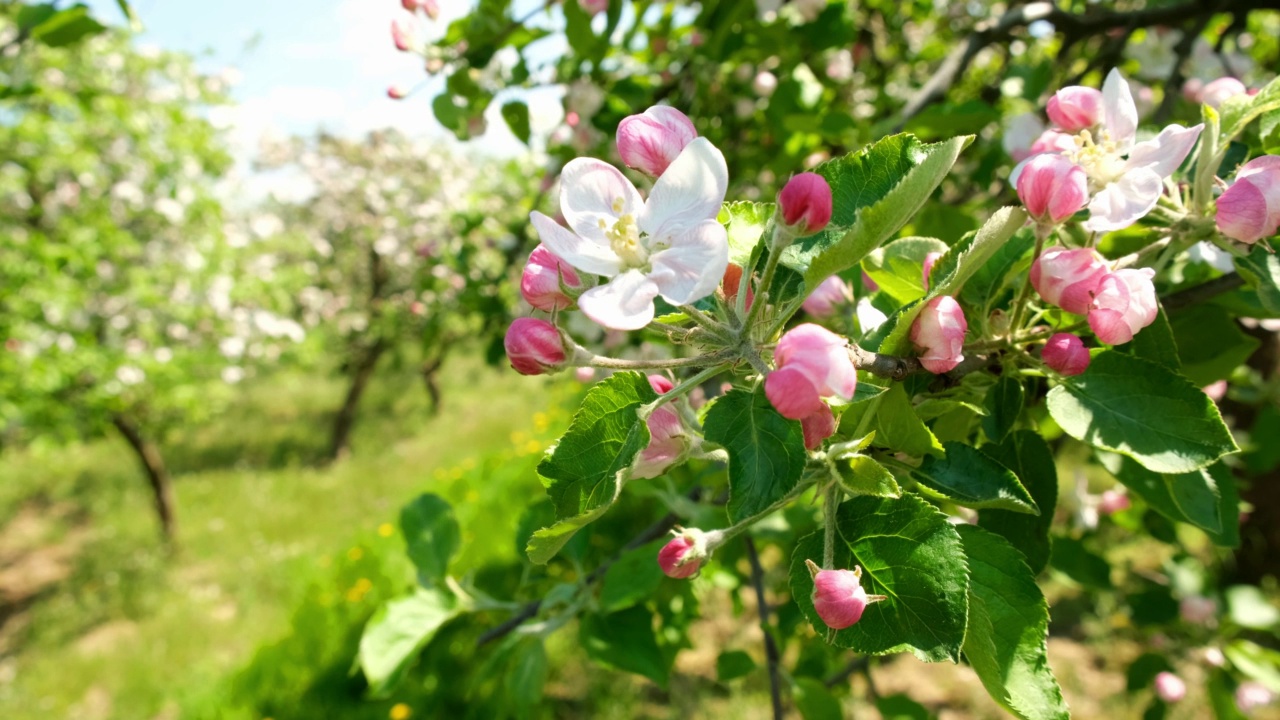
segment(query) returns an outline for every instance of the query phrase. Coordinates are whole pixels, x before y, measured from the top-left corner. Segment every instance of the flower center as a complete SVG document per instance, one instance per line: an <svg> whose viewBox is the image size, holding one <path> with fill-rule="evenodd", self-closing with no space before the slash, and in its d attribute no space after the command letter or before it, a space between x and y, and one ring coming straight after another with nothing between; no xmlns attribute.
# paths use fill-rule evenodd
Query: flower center
<svg viewBox="0 0 1280 720"><path fill-rule="evenodd" d="M621 214L611 227L603 218L599 222L601 227L609 241L612 250L622 261L625 268L642 268L648 265L649 251L641 241L641 233L633 213ZM613 210L620 213L623 207L623 200L620 198L613 203Z"/></svg>
<svg viewBox="0 0 1280 720"><path fill-rule="evenodd" d="M1095 186L1099 188L1118 180L1124 173L1125 162L1118 144L1111 139L1108 131L1104 129L1099 130L1099 136L1096 140L1088 129L1080 132L1075 138L1076 150L1068 154L1071 160L1085 170Z"/></svg>

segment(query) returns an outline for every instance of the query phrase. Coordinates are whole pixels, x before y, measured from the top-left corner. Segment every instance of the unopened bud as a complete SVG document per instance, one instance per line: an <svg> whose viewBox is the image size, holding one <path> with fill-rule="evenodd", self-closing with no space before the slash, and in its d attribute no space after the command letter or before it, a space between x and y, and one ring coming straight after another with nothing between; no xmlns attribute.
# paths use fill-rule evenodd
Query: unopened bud
<svg viewBox="0 0 1280 720"><path fill-rule="evenodd" d="M1079 86L1072 86L1061 89L1049 99L1046 112L1051 122L1067 133L1074 134L1097 125L1102 116L1103 98L1102 92L1094 88Z"/></svg>
<svg viewBox="0 0 1280 720"><path fill-rule="evenodd" d="M804 237L821 231L829 224L832 214L832 194L830 186L822 176L812 172L805 172L793 176L778 195L778 207L783 225L799 237Z"/></svg>
<svg viewBox="0 0 1280 720"><path fill-rule="evenodd" d="M931 252L925 255L922 265L922 276L923 288L927 291L930 287L930 277L932 269L937 260L942 257L942 253L935 252Z"/></svg>
<svg viewBox="0 0 1280 720"><path fill-rule="evenodd" d="M1058 333L1049 338L1042 352L1042 360L1051 368L1065 376L1074 376L1083 373L1087 368L1090 362L1090 353L1079 336L1068 333Z"/></svg>
<svg viewBox="0 0 1280 720"><path fill-rule="evenodd" d="M1047 153L1033 156L1023 164L1016 183L1016 189L1020 199L1030 215L1040 224L1057 224L1070 217L1085 206L1089 202L1088 177L1084 170L1062 155Z"/></svg>
<svg viewBox="0 0 1280 720"><path fill-rule="evenodd" d="M1122 490L1108 489L1102 493L1099 498L1097 508L1098 512L1105 515L1109 515L1129 509L1131 506L1131 501L1127 493Z"/></svg>
<svg viewBox="0 0 1280 720"><path fill-rule="evenodd" d="M582 287L581 280L571 266L562 260L543 245L539 244L531 253L522 274L520 287L522 296L532 307L549 312L572 307L575 301L563 291L567 288L575 290Z"/></svg>
<svg viewBox="0 0 1280 720"><path fill-rule="evenodd" d="M1186 694L1186 686L1183 680L1172 672L1164 671L1156 675L1154 682L1156 694L1165 703L1175 703L1183 699Z"/></svg>
<svg viewBox="0 0 1280 720"><path fill-rule="evenodd" d="M670 577L680 579L691 577L698 572L708 557L711 549L718 544L723 534L719 531L706 532L693 528L686 529L678 527L673 531L674 537L659 551L658 562L664 574Z"/></svg>
<svg viewBox="0 0 1280 720"><path fill-rule="evenodd" d="M1080 315L1088 313L1103 277L1107 275L1108 270L1103 258L1091 249L1081 248L1072 250L1054 249L1046 251L1032 264L1029 276L1032 284L1044 300L1065 310Z"/></svg>
<svg viewBox="0 0 1280 720"><path fill-rule="evenodd" d="M953 369L964 359L963 350L964 339L967 332L967 321L960 306L953 297L944 295L935 298L925 305L917 317L910 331L911 342L922 351L920 363L928 371L937 374L946 373Z"/></svg>
<svg viewBox="0 0 1280 720"><path fill-rule="evenodd" d="M730 263L726 268L722 281L722 290L727 301L731 304L736 303L741 283L744 268L736 264ZM754 301L754 295L749 282L746 291L745 309L750 309Z"/></svg>
<svg viewBox="0 0 1280 720"><path fill-rule="evenodd" d="M1244 713L1248 713L1255 709L1271 704L1275 699L1275 694L1270 690L1257 681L1248 680L1240 684L1235 691L1234 698L1237 708Z"/></svg>
<svg viewBox="0 0 1280 720"><path fill-rule="evenodd" d="M402 85L390 85L386 92L387 96L391 99L396 100L402 99L408 96L410 91Z"/></svg>
<svg viewBox="0 0 1280 720"><path fill-rule="evenodd" d="M834 416L829 406L823 403L820 409L801 419L801 424L805 447L809 450L815 450L822 446L824 441L835 433L837 426Z"/></svg>
<svg viewBox="0 0 1280 720"><path fill-rule="evenodd" d="M505 350L511 365L518 372L525 375L547 374L562 369L567 359L563 340L558 329L547 321L535 318L517 318L510 326L504 339Z"/></svg>
<svg viewBox="0 0 1280 720"><path fill-rule="evenodd" d="M816 287L803 302L802 307L808 314L816 318L825 318L833 315L838 307L848 304L852 298L852 293L847 284L838 276L833 275L825 280Z"/></svg>
<svg viewBox="0 0 1280 720"><path fill-rule="evenodd" d="M406 52L415 48L416 40L412 28L408 21L404 19L396 19L392 21L391 30L393 41L396 48L402 52Z"/></svg>
<svg viewBox="0 0 1280 720"><path fill-rule="evenodd" d="M811 597L815 610L824 623L833 629L840 630L856 624L861 618L867 606L873 603L886 600L886 595L869 595L861 584L862 569L857 566L852 570L825 570L820 568L811 560L806 559L806 565L813 579L814 589Z"/></svg>
<svg viewBox="0 0 1280 720"><path fill-rule="evenodd" d="M648 108L644 113L629 116L623 119L617 128L617 145L619 153L625 164L655 177L661 175L666 169L697 136L697 132L691 120L682 112L672 107L659 105Z"/></svg>

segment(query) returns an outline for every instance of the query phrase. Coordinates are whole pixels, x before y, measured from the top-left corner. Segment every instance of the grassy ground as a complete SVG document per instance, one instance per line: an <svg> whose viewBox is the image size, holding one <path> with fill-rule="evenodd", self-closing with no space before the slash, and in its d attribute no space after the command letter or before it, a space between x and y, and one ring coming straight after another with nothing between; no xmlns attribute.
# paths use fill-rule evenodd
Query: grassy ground
<svg viewBox="0 0 1280 720"><path fill-rule="evenodd" d="M542 490L533 478L522 488L462 488L463 473L476 458L499 449L538 453L552 418L537 411L546 403L541 383L460 359L445 370L445 406L438 417L429 417L425 392L412 376L383 378L370 390L350 457L328 468L311 465L328 441L324 414L335 406L343 389L338 382L303 376L273 377L246 388L244 397L214 424L176 436L165 448L176 477L181 549L171 558L161 548L146 486L125 446L113 438L69 448L6 455L0 485L0 551L0 608L9 607L9 617L0 616L0 717L12 720L55 717L116 718L174 717L184 698L201 693L244 664L258 646L282 634L306 586L357 539L389 537L400 506L421 491L439 492L457 503L472 502L459 516L464 528L509 492L533 497Z"/></svg>

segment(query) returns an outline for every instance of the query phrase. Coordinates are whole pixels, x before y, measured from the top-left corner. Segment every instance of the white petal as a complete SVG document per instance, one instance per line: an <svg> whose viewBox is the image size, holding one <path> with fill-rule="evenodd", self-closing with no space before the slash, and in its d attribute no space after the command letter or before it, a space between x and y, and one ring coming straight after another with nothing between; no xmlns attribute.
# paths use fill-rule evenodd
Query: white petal
<svg viewBox="0 0 1280 720"><path fill-rule="evenodd" d="M1148 168L1141 168L1127 172L1120 180L1108 185L1094 196L1089 204L1090 218L1084 224L1085 229L1094 232L1104 232L1122 229L1131 225L1146 214L1156 204L1163 189L1163 182L1160 176Z"/></svg>
<svg viewBox="0 0 1280 720"><path fill-rule="evenodd" d="M1103 122L1111 140L1117 143L1122 151L1126 151L1132 146L1139 118L1129 85L1117 69L1112 68L1103 85Z"/></svg>
<svg viewBox="0 0 1280 720"><path fill-rule="evenodd" d="M674 305L682 305L693 302L710 295L721 282L728 264L728 247L725 227L715 220L707 220L672 238L671 247L654 254L651 258L653 268L649 276L657 285L663 298Z"/></svg>
<svg viewBox="0 0 1280 720"><path fill-rule="evenodd" d="M532 211L530 217L542 243L554 254L576 268L588 273L610 276L616 275L621 269L620 260L607 244L602 245L579 236L566 229L547 216L537 211Z"/></svg>
<svg viewBox="0 0 1280 720"><path fill-rule="evenodd" d="M1130 153L1126 168L1133 169L1144 167L1151 169L1162 178L1168 178L1180 166L1196 143L1203 128L1201 124L1188 128L1176 124L1165 127L1158 136L1150 140L1135 145Z"/></svg>
<svg viewBox="0 0 1280 720"><path fill-rule="evenodd" d="M579 235L600 244L608 244L601 221L611 228L622 214L638 215L644 204L637 190L621 172L609 164L593 158L577 158L566 164L561 173L561 211L568 225Z"/></svg>
<svg viewBox="0 0 1280 720"><path fill-rule="evenodd" d="M658 286L640 271L633 269L619 275L606 284L588 290L579 297L578 304L581 311L592 320L605 327L618 330L635 330L643 327L653 319L655 310L653 300L658 293Z"/></svg>
<svg viewBox="0 0 1280 720"><path fill-rule="evenodd" d="M639 220L640 228L659 240L681 228L687 228L717 216L727 190L728 179L726 162L721 152L705 138L697 138L690 142L655 183Z"/></svg>

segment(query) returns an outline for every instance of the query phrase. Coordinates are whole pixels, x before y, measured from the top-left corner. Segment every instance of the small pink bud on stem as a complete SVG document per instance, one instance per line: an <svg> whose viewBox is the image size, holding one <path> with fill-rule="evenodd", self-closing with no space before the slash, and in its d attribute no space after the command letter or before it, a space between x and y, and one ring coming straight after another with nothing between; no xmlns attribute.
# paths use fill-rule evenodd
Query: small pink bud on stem
<svg viewBox="0 0 1280 720"><path fill-rule="evenodd" d="M1079 86L1070 86L1060 90L1048 101L1046 112L1051 122L1066 133L1074 134L1097 125L1102 118L1103 98L1102 92L1094 88Z"/></svg>
<svg viewBox="0 0 1280 720"><path fill-rule="evenodd" d="M569 308L574 305L574 299L565 293L565 289L579 290L582 286L582 282L571 266L558 257L543 245L539 244L531 253L522 274L520 287L522 296L532 307L549 312Z"/></svg>
<svg viewBox="0 0 1280 720"><path fill-rule="evenodd" d="M1089 200L1087 175L1083 169L1061 155L1047 153L1037 155L1026 161L1017 179L1016 188L1020 199L1030 215L1041 225L1055 225L1070 217L1085 206Z"/></svg>
<svg viewBox="0 0 1280 720"><path fill-rule="evenodd" d="M930 372L937 374L949 372L964 359L963 350L964 338L967 331L967 322L960 306L952 296L939 296L928 302L915 320L910 332L911 341L924 353L920 358L921 365Z"/></svg>
<svg viewBox="0 0 1280 720"><path fill-rule="evenodd" d="M1164 671L1156 675L1154 682L1156 695L1163 701L1167 703L1175 703L1182 700L1186 694L1186 686L1183 680L1172 672Z"/></svg>
<svg viewBox="0 0 1280 720"><path fill-rule="evenodd" d="M1049 303L1075 314L1084 315L1088 313L1103 277L1109 273L1103 258L1091 249L1082 248L1073 250L1051 249L1041 254L1032 265L1030 272L1030 281L1040 296Z"/></svg>
<svg viewBox="0 0 1280 720"><path fill-rule="evenodd" d="M683 579L696 575L709 556L710 551L721 542L724 534L720 531L704 532L695 528L682 528L678 526L672 532L674 536L659 552L658 562L664 574L672 578Z"/></svg>
<svg viewBox="0 0 1280 720"><path fill-rule="evenodd" d="M516 319L509 328L504 339L504 346L511 366L518 372L525 375L536 375L552 373L564 367L566 360L564 341L558 329L546 320L525 317Z"/></svg>
<svg viewBox="0 0 1280 720"><path fill-rule="evenodd" d="M829 224L832 214L832 194L830 186L822 176L812 172L805 172L792 176L778 196L778 206L783 226L797 237L805 237L821 231Z"/></svg>
<svg viewBox="0 0 1280 720"><path fill-rule="evenodd" d="M697 132L691 120L679 110L666 106L653 106L643 113L629 116L623 119L617 128L617 145L619 154L626 165L655 177L661 175L666 169L697 136Z"/></svg>
<svg viewBox="0 0 1280 720"><path fill-rule="evenodd" d="M857 566L852 570L824 570L811 560L806 559L805 563L811 575L814 585L812 600L815 610L824 623L836 630L847 628L859 622L867 606L876 602L884 601L888 597L881 595L869 595L861 584L862 569Z"/></svg>
<svg viewBox="0 0 1280 720"><path fill-rule="evenodd" d="M851 399L856 388L856 370L847 352L848 343L846 339L812 323L804 323L785 333L775 348L774 359L778 369L768 374L765 381L766 396L777 411L788 419L801 420L824 408L823 397L838 397L846 401Z"/></svg>
<svg viewBox="0 0 1280 720"><path fill-rule="evenodd" d="M1091 360L1090 353L1079 336L1068 333L1058 333L1050 337L1042 351L1042 360L1051 368L1065 376L1074 376L1083 373L1087 368Z"/></svg>
<svg viewBox="0 0 1280 720"><path fill-rule="evenodd" d="M417 41L410 24L407 19L396 19L392 21L391 30L392 37L395 47L402 52L407 52L416 48Z"/></svg>
<svg viewBox="0 0 1280 720"><path fill-rule="evenodd" d="M832 316L838 307L850 303L852 299L852 293L847 284L839 277L834 275L821 282L803 302L802 307L808 314L816 318L824 318Z"/></svg>

